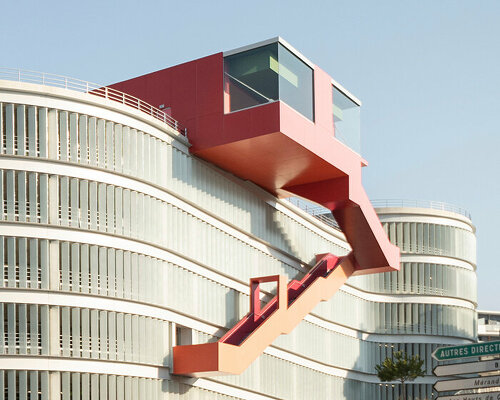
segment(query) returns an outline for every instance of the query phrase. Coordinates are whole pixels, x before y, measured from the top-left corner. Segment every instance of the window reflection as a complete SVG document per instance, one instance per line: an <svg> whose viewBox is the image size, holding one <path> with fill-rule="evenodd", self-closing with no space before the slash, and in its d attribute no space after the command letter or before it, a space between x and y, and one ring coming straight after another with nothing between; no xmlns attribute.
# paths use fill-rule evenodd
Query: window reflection
<svg viewBox="0 0 500 400"><path fill-rule="evenodd" d="M333 87L333 116L335 137L340 141L358 153L361 153L360 134L360 107L334 86Z"/></svg>
<svg viewBox="0 0 500 400"><path fill-rule="evenodd" d="M314 121L313 84L313 70L284 47L280 44L278 49L279 61L279 95L280 99L309 119Z"/></svg>
<svg viewBox="0 0 500 400"><path fill-rule="evenodd" d="M230 112L278 100L279 93L278 86L278 54L277 43L251 50L231 56L225 58L224 62L225 74L225 93L229 95L227 99Z"/></svg>
<svg viewBox="0 0 500 400"><path fill-rule="evenodd" d="M313 101L313 70L279 43L274 43L224 58L224 78L225 112L231 112L279 100L283 101L309 119L314 120Z"/></svg>

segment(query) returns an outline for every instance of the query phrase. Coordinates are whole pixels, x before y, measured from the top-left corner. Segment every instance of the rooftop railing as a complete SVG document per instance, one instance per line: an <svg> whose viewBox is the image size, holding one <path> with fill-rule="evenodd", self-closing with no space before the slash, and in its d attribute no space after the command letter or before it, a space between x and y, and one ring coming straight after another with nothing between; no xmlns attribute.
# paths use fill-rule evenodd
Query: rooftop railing
<svg viewBox="0 0 500 400"><path fill-rule="evenodd" d="M443 211L447 211L459 214L464 216L471 220L471 214L465 209L458 206L442 202L436 201L417 200L397 199L380 199L370 201L375 208L401 207L405 207L424 208L433 209Z"/></svg>
<svg viewBox="0 0 500 400"><path fill-rule="evenodd" d="M372 200L371 202L374 208L403 207L425 208L453 212L464 216L471 220L471 214L463 208L442 202L434 201L411 200L397 199L388 199L386 200ZM322 222L334 228L339 229L339 226L328 209L316 204L297 197L289 197L288 201ZM441 248L435 251L442 251Z"/></svg>
<svg viewBox="0 0 500 400"><path fill-rule="evenodd" d="M110 87L97 84L65 76L34 71L0 67L0 80L6 80L38 84L66 89L94 95L124 104L145 113L166 124L184 136L187 136L187 129L181 126L175 119L168 115L163 111L138 98Z"/></svg>
<svg viewBox="0 0 500 400"><path fill-rule="evenodd" d="M302 199L297 197L291 197L286 199L291 203L327 225L336 229L340 229L338 224L331 213L327 208L321 206Z"/></svg>

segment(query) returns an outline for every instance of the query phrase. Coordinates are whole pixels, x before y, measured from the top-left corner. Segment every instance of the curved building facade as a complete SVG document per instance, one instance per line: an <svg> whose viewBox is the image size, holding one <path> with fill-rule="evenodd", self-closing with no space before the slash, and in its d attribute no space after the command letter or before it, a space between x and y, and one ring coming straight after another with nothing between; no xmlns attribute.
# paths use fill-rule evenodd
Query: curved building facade
<svg viewBox="0 0 500 400"><path fill-rule="evenodd" d="M315 382L313 391L319 399L346 390L357 391L358 380L346 380L348 366L354 365L359 339L336 332L343 329L334 320L348 325L363 320L351 311L360 306L354 302L346 309L333 303L307 318L294 333L269 349L242 376L195 380L171 375L172 349L176 344L203 343L216 339L248 311L248 279L253 276L281 273L291 278L304 275L317 252L347 253L348 246L341 233L322 224L299 209L190 155L186 138L168 125L136 109L90 94L29 83L2 81L0 86L1 120L1 196L0 249L3 261L0 294L0 318L4 321L0 334L0 394L6 398L81 399L205 398L303 398L311 392L310 382ZM324 352L324 346L333 347L351 347L356 352L343 354L343 362L332 363L336 351ZM363 366L356 376L364 377Z"/></svg>
<svg viewBox="0 0 500 400"><path fill-rule="evenodd" d="M397 201L393 202L374 202L381 222L391 241L401 249L401 271L351 278L348 283L368 293L372 293L381 296L375 315L385 333L385 344L380 343L381 359L385 358L395 351L402 350L409 354L418 354L425 362L426 378L432 380L432 370L437 364L430 354L438 347L477 341L476 314L477 301L476 250L475 229L468 214L463 210L437 202ZM409 399L432 399L432 385L417 382L408 385ZM397 386L382 384L382 398L398 398L392 392Z"/></svg>
<svg viewBox="0 0 500 400"><path fill-rule="evenodd" d="M288 335L279 336L242 375L194 378L173 374L173 348L178 345L202 344L217 341L248 312L250 277L281 274L289 280L302 278L314 264L318 253L348 254L351 249L342 231L326 224L292 204L189 153L190 144L174 120L159 120L152 109L118 97L22 82L0 81L0 256L1 260L0 286L0 398L11 399L315 399L398 399L397 386L380 384L373 367L398 348L426 359L427 376L410 385L410 399L432 399L431 352L436 346L475 341L475 236L471 221L455 213L405 208L378 209L378 214L391 241L402 249L402 271L352 277L328 302L321 303ZM264 297L269 297L273 289L264 287Z"/></svg>

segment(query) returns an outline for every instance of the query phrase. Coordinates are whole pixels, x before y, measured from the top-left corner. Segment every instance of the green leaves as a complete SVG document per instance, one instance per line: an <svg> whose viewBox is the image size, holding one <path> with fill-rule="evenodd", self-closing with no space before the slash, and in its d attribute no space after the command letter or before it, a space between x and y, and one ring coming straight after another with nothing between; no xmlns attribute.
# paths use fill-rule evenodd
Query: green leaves
<svg viewBox="0 0 500 400"><path fill-rule="evenodd" d="M405 382L412 381L418 377L424 376L424 371L422 368L424 361L420 359L418 355L409 358L405 353L398 351L393 354L393 358L386 358L382 364L374 366L378 376L382 382L397 380L401 382L401 391L403 400L406 400L406 395Z"/></svg>
<svg viewBox="0 0 500 400"><path fill-rule="evenodd" d="M424 376L424 371L422 368L424 361L420 359L418 355L411 357L400 351L394 353L393 358L386 358L382 364L374 366L381 381L385 382L388 381L398 380L402 383L409 381L412 381L418 377Z"/></svg>

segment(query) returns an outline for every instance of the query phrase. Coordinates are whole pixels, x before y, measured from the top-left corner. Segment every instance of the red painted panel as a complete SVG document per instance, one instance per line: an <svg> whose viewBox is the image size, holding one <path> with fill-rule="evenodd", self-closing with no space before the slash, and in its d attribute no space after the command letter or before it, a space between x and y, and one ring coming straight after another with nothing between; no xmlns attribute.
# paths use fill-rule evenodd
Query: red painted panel
<svg viewBox="0 0 500 400"><path fill-rule="evenodd" d="M360 156L333 137L333 131L331 127L329 132L324 131L321 127L313 123L285 104L281 102L280 107L280 128L282 133L311 151L315 156L320 158L344 172L346 174L351 174L360 169L362 160Z"/></svg>
<svg viewBox="0 0 500 400"><path fill-rule="evenodd" d="M320 68L316 66L314 70L314 95L315 101L314 105L315 109L315 122L316 126L320 127L324 134L333 136L334 132L333 125L333 115L332 106L333 108L331 77Z"/></svg>
<svg viewBox="0 0 500 400"><path fill-rule="evenodd" d="M166 106L171 106L172 110L172 116L177 119L182 123L185 120L197 117L196 101L196 95L197 91L196 84L196 66L197 62L195 61L171 68L171 74L163 77L162 79L170 79L171 93L155 93L154 96L159 100L163 101ZM162 77L158 77L159 81Z"/></svg>
<svg viewBox="0 0 500 400"><path fill-rule="evenodd" d="M399 269L399 257L389 242L361 185L361 168L365 162L359 155L335 139L333 126L331 77L319 68L315 67L314 86L315 122L311 121L284 103L279 101L231 113L224 114L223 55L217 54L117 84L116 88L132 94L154 105L164 104L172 108L172 115L188 128L188 138L192 146L189 151L242 178L249 180L279 196L293 193L323 205L332 210L354 251L358 271L378 271Z"/></svg>
<svg viewBox="0 0 500 400"><path fill-rule="evenodd" d="M217 113L219 115L223 113L223 59L222 52L214 55L197 60L196 67L196 80L192 82L196 84L196 112L198 116Z"/></svg>
<svg viewBox="0 0 500 400"><path fill-rule="evenodd" d="M242 140L269 134L279 131L280 125L279 106L279 102L272 103L230 113L224 115L224 137L226 143Z"/></svg>

